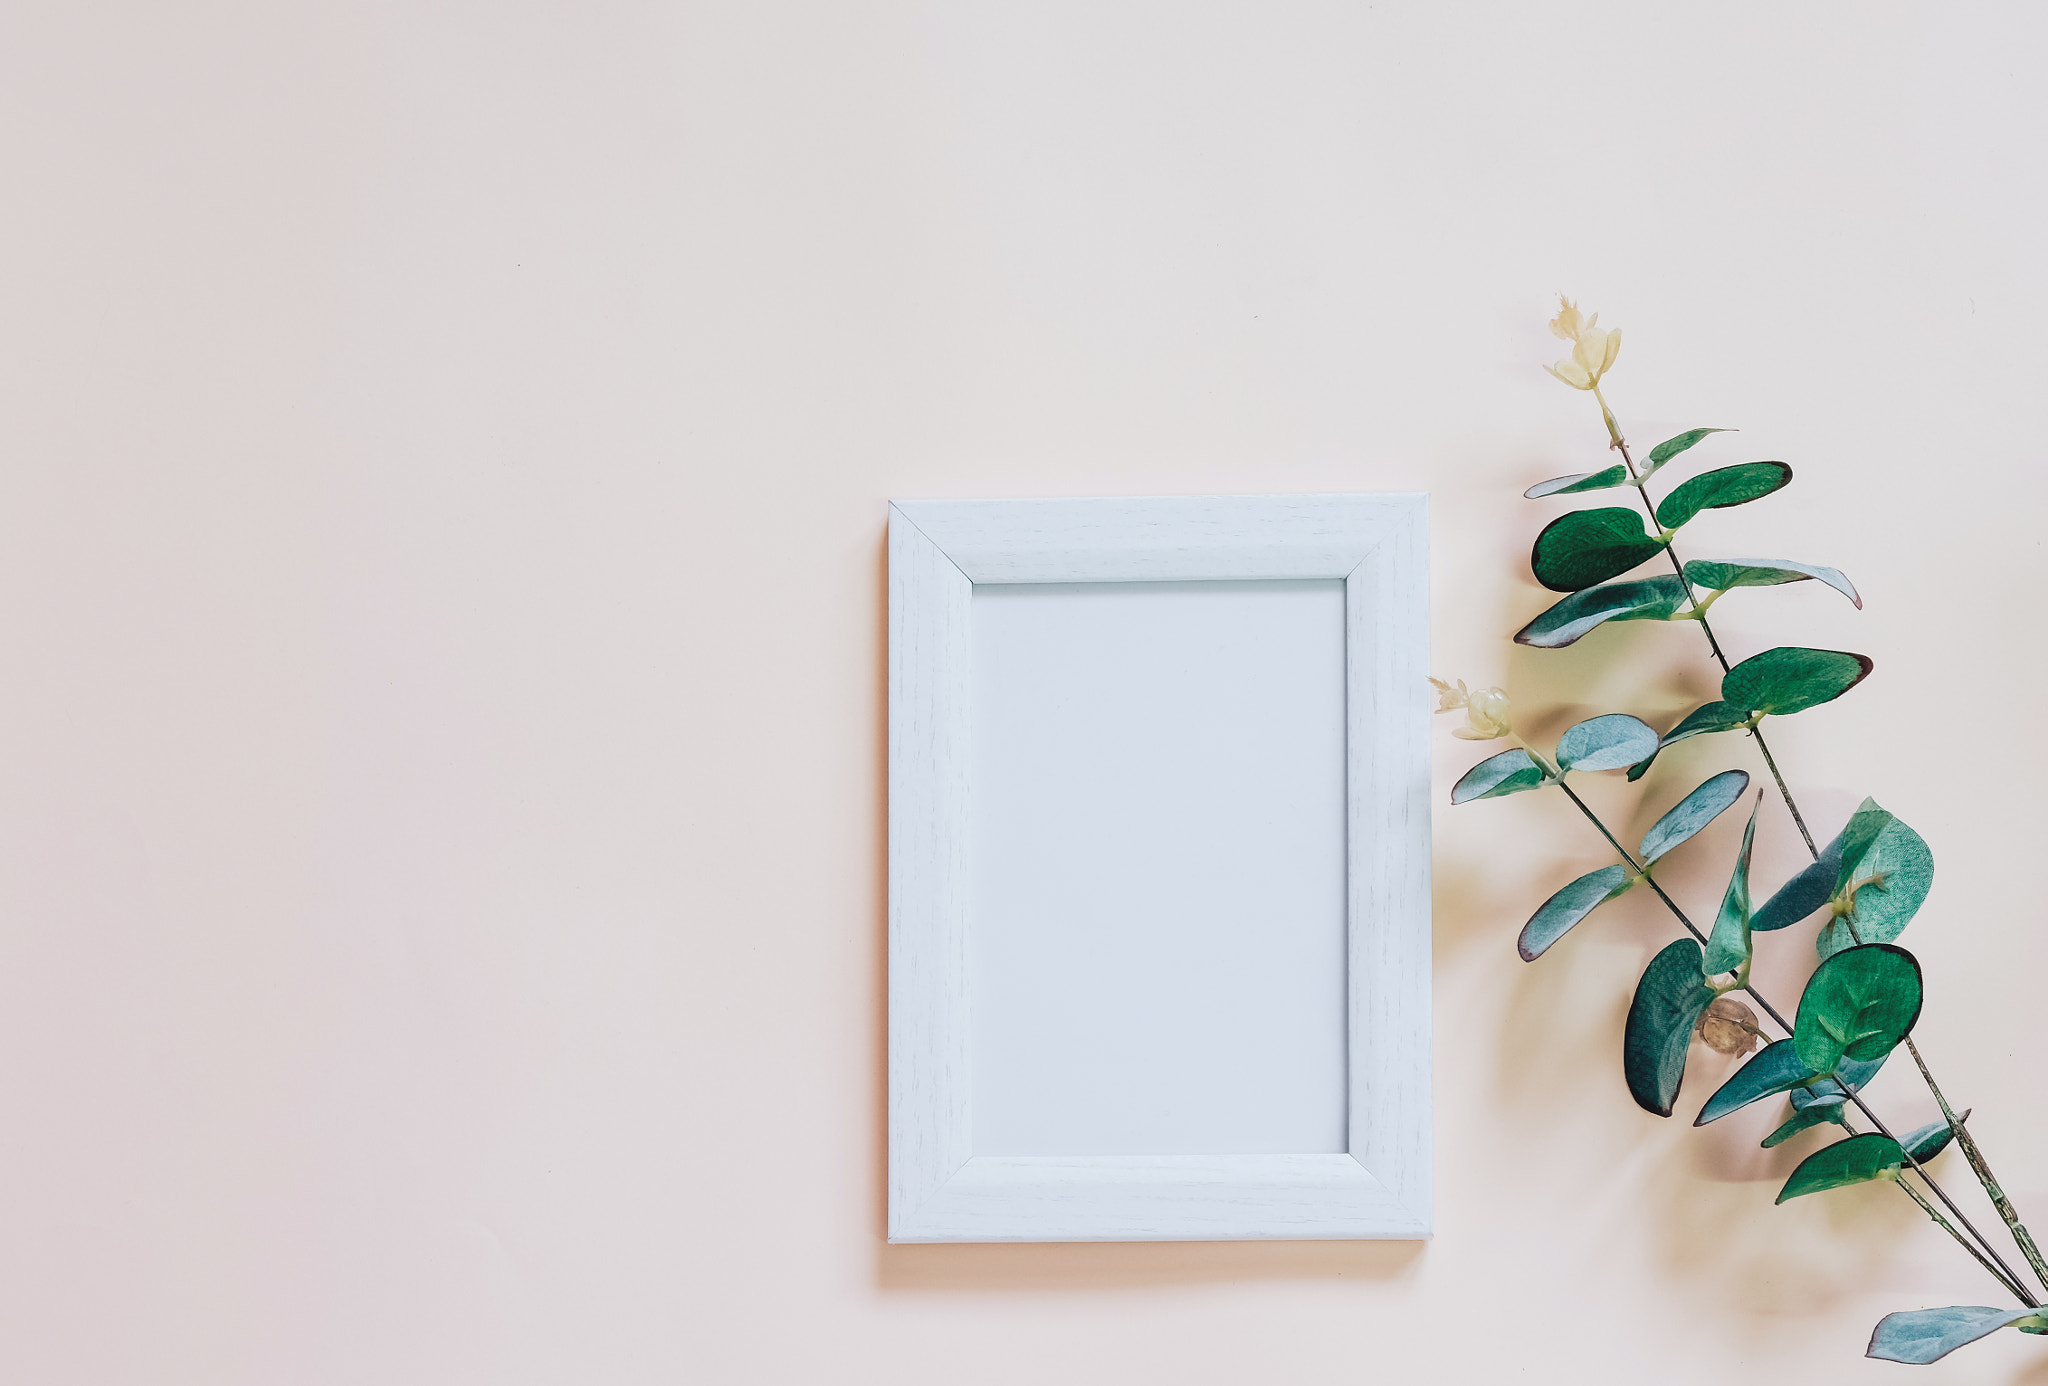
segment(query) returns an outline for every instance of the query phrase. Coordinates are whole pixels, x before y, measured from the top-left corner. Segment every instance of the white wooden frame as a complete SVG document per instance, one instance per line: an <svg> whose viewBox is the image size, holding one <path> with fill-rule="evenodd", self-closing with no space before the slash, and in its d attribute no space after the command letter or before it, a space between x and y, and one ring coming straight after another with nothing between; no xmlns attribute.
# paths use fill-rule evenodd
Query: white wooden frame
<svg viewBox="0 0 2048 1386"><path fill-rule="evenodd" d="M890 515L889 908L889 1240L893 1242L1422 1238L1431 1234L1430 955L1427 497L1418 493L1337 495L893 502ZM1316 578L1345 580L1348 861L1348 1153L1203 1156L975 1156L972 1149L968 886L970 599L973 584Z"/></svg>

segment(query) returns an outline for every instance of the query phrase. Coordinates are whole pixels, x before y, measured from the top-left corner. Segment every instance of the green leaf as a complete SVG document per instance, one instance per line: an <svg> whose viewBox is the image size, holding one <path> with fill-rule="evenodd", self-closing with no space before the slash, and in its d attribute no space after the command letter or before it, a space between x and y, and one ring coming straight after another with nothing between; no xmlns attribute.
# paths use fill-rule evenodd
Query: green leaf
<svg viewBox="0 0 2048 1386"><path fill-rule="evenodd" d="M1513 637L1517 643L1536 648L1560 648L1570 645L1606 621L1669 620L1687 600L1683 584L1674 574L1633 581L1600 585L1569 595L1535 618Z"/></svg>
<svg viewBox="0 0 2048 1386"><path fill-rule="evenodd" d="M1695 428L1666 440L1653 447L1648 455L1648 462L1653 466L1659 466L1695 445L1708 435L1719 432L1736 430L1713 428Z"/></svg>
<svg viewBox="0 0 2048 1386"><path fill-rule="evenodd" d="M1831 701L1859 683L1871 670L1874 661L1863 655L1798 647L1778 647L1737 663L1724 677L1721 688L1722 700L1752 713L1788 715Z"/></svg>
<svg viewBox="0 0 2048 1386"><path fill-rule="evenodd" d="M1799 1109L1760 1143L1763 1148L1772 1148L1805 1130L1826 1123L1843 1124L1846 1098L1837 1097L1813 1103Z"/></svg>
<svg viewBox="0 0 2048 1386"><path fill-rule="evenodd" d="M1660 739L1658 750L1694 736L1736 729L1748 725L1749 713L1732 703L1717 701L1704 704L1690 713ZM1655 760L1655 753L1631 767L1627 778L1632 782L1639 780Z"/></svg>
<svg viewBox="0 0 2048 1386"><path fill-rule="evenodd" d="M1732 875L1706 947L1702 968L1707 975L1714 976L1735 971L1748 962L1751 955L1751 898L1749 878L1756 819L1761 801L1761 793L1749 818Z"/></svg>
<svg viewBox="0 0 2048 1386"><path fill-rule="evenodd" d="M1844 837L1839 833L1816 860L1782 885L1756 913L1752 921L1753 931L1774 931L1802 921L1828 902L1833 895Z"/></svg>
<svg viewBox="0 0 2048 1386"><path fill-rule="evenodd" d="M1860 596L1850 581L1837 569L1787 560L1760 559L1739 561L1689 560L1682 566L1686 579L1696 586L1721 591L1741 587L1768 586L1817 579L1848 597L1859 610L1862 606Z"/></svg>
<svg viewBox="0 0 2048 1386"><path fill-rule="evenodd" d="M1766 461L1723 467L1694 476L1673 489L1656 508L1657 523L1666 529L1677 529L1704 509L1733 507L1763 497L1788 484L1792 477L1792 469L1782 462Z"/></svg>
<svg viewBox="0 0 2048 1386"><path fill-rule="evenodd" d="M1466 773L1452 789L1451 802L1455 805L1485 798L1499 797L1539 787L1545 782L1544 773L1527 751L1518 747L1498 754L1481 762Z"/></svg>
<svg viewBox="0 0 2048 1386"><path fill-rule="evenodd" d="M1810 1102L1835 1100L1862 1089L1882 1068L1889 1057L1889 1053L1872 1060L1858 1060L1845 1058L1838 1064L1834 1075L1817 1078L1809 1084L1790 1090L1790 1097L1795 1108L1802 1108Z"/></svg>
<svg viewBox="0 0 2048 1386"><path fill-rule="evenodd" d="M1832 1074L1842 1057L1867 1061L1888 1053L1915 1025L1922 1003L1920 966L1909 952L1886 943L1847 948L1824 961L1809 980L1799 1006L1792 1037L1801 1061L1816 1074Z"/></svg>
<svg viewBox="0 0 2048 1386"><path fill-rule="evenodd" d="M1842 833L1843 850L1831 896L1848 900L1852 907L1848 916L1832 918L1821 930L1816 947L1823 959L1861 943L1889 943L1899 936L1923 904L1931 888L1933 865L1930 849L1917 832L1867 798Z"/></svg>
<svg viewBox="0 0 2048 1386"><path fill-rule="evenodd" d="M1632 1097L1646 1110L1668 1118L1681 1086L1687 1054L1696 1024L1715 994L1701 970L1701 947L1691 939L1680 939L1663 949L1652 960L1638 984L1626 1021L1623 1054L1625 1075Z"/></svg>
<svg viewBox="0 0 2048 1386"><path fill-rule="evenodd" d="M1920 1127L1900 1138L1900 1144L1915 1161L1924 1163L1932 1159L1950 1144L1956 1134L1945 1118ZM1957 1118L1960 1124L1967 1121L1971 1111L1967 1110Z"/></svg>
<svg viewBox="0 0 2048 1386"><path fill-rule="evenodd" d="M1703 782L1657 821L1641 841L1640 851L1644 866L1654 862L1697 833L1739 799L1749 786L1750 776L1743 770L1728 770L1720 773Z"/></svg>
<svg viewBox="0 0 2048 1386"><path fill-rule="evenodd" d="M1898 1312L1886 1315L1875 1327L1866 1352L1866 1357L1915 1365L1931 1364L1951 1352L2007 1326L2048 1327L2048 1309L1969 1306Z"/></svg>
<svg viewBox="0 0 2048 1386"><path fill-rule="evenodd" d="M1526 498L1535 499L1558 494L1569 494L1609 488L1626 483L1628 475L1626 468L1620 464L1595 472L1576 474L1549 479L1528 488L1524 494Z"/></svg>
<svg viewBox="0 0 2048 1386"><path fill-rule="evenodd" d="M1763 1098L1798 1087L1818 1076L1800 1060L1794 1042L1787 1038L1768 1045L1739 1069L1707 1100L1694 1124L1704 1125Z"/></svg>
<svg viewBox="0 0 2048 1386"><path fill-rule="evenodd" d="M1633 884L1625 867L1614 865L1584 875L1569 883L1546 901L1527 922L1518 939L1518 951L1523 961L1533 961L1567 931L1601 904L1627 893Z"/></svg>
<svg viewBox="0 0 2048 1386"><path fill-rule="evenodd" d="M1664 543L1645 534L1641 515L1623 507L1608 507L1563 515L1546 526L1535 539L1531 560L1533 574L1542 585L1558 592L1572 592L1607 582L1659 553Z"/></svg>
<svg viewBox="0 0 2048 1386"><path fill-rule="evenodd" d="M1904 1160L1900 1144L1891 1138L1872 1132L1852 1136L1818 1150L1795 1168L1774 1202L1780 1204L1794 1197L1874 1180L1895 1178Z"/></svg>
<svg viewBox="0 0 2048 1386"><path fill-rule="evenodd" d="M1641 720L1626 714L1606 714L1585 720L1568 729L1557 743L1555 759L1560 770L1601 771L1623 768L1656 751L1658 742L1657 733Z"/></svg>

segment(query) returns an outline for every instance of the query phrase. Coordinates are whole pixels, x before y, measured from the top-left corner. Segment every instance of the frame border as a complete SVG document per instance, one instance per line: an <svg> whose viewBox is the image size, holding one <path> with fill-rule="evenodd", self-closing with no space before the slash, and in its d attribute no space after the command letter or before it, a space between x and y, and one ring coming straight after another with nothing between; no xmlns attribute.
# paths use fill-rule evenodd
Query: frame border
<svg viewBox="0 0 2048 1386"><path fill-rule="evenodd" d="M925 501L892 501L889 522L889 1242L1259 1239L1420 1239L1432 1235L1427 494L1383 493L1273 496ZM973 1156L967 914L971 591L977 583L1343 578L1346 598L1348 1154L1209 1156Z"/></svg>

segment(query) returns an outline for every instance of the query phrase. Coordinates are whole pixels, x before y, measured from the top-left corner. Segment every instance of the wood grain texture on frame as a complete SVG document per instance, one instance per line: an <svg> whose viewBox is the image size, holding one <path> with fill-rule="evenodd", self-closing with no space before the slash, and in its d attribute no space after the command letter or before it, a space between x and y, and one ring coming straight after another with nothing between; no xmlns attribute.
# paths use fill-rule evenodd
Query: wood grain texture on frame
<svg viewBox="0 0 2048 1386"><path fill-rule="evenodd" d="M1427 496L1416 494L894 502L890 512L889 915L889 1239L894 1242L1421 1238L1431 1231L1430 959ZM970 598L973 584L1337 578L1345 581L1348 919L1348 1154L975 1157L972 1145L968 884Z"/></svg>

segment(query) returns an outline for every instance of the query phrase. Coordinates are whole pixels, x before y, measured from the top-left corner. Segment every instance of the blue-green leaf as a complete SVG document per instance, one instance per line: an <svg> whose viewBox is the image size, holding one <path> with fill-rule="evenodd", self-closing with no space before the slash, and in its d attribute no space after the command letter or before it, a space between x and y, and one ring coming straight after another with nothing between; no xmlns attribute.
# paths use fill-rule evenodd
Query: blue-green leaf
<svg viewBox="0 0 2048 1386"><path fill-rule="evenodd" d="M1867 1348L1866 1357L1915 1365L1931 1364L1951 1352L2007 1326L2048 1327L2048 1309L1967 1306L1889 1313L1876 1325Z"/></svg>
<svg viewBox="0 0 2048 1386"><path fill-rule="evenodd" d="M1626 893L1634 885L1625 866L1613 865L1584 875L1569 883L1546 901L1527 922L1518 939L1518 951L1523 961L1533 961L1566 932L1601 904Z"/></svg>
<svg viewBox="0 0 2048 1386"><path fill-rule="evenodd" d="M1558 741L1555 759L1560 770L1601 771L1625 768L1657 749L1657 733L1641 720L1626 714L1606 714L1585 720L1568 729Z"/></svg>
<svg viewBox="0 0 2048 1386"><path fill-rule="evenodd" d="M1695 445L1708 435L1719 432L1736 430L1713 428L1696 428L1677 435L1658 444L1650 450L1647 459L1651 467L1658 467Z"/></svg>
<svg viewBox="0 0 2048 1386"><path fill-rule="evenodd" d="M1756 913L1752 921L1753 931L1771 931L1781 929L1804 920L1828 902L1834 891L1843 843L1843 836L1839 833L1822 852L1819 858L1782 885Z"/></svg>
<svg viewBox="0 0 2048 1386"><path fill-rule="evenodd" d="M1706 1102L1694 1124L1704 1125L1763 1098L1801 1086L1819 1076L1800 1061L1794 1042L1788 1039L1771 1043L1734 1073Z"/></svg>
<svg viewBox="0 0 2048 1386"><path fill-rule="evenodd" d="M1741 587L1778 585L1807 580L1819 580L1846 596L1860 610L1862 602L1854 586L1839 569L1780 559L1755 559L1751 560L1689 560L1683 566L1684 576L1695 586L1720 591Z"/></svg>
<svg viewBox="0 0 2048 1386"><path fill-rule="evenodd" d="M1796 1015L1793 1039L1801 1061L1816 1074L1832 1074L1842 1057L1867 1061L1887 1054L1912 1028L1920 1014L1923 992L1919 965L1910 953L1891 944L1853 946L1826 959L1809 979Z"/></svg>
<svg viewBox="0 0 2048 1386"><path fill-rule="evenodd" d="M1748 820L1734 869L1706 947L1703 968L1707 975L1714 976L1736 971L1749 961L1751 954L1751 900L1749 876L1757 813L1761 802L1761 794Z"/></svg>
<svg viewBox="0 0 2048 1386"><path fill-rule="evenodd" d="M1881 1070L1889 1056L1888 1052L1872 1060L1844 1059L1839 1061L1832 1076L1820 1077L1808 1084L1790 1090L1790 1097L1795 1108L1801 1108L1813 1101L1832 1101L1862 1089Z"/></svg>
<svg viewBox="0 0 2048 1386"><path fill-rule="evenodd" d="M1656 507L1657 524L1669 530L1682 526L1702 510L1735 506L1766 496L1788 484L1792 477L1792 469L1782 462L1766 461L1722 467L1694 476L1673 489Z"/></svg>
<svg viewBox="0 0 2048 1386"><path fill-rule="evenodd" d="M1716 700L1696 708L1660 738L1658 750L1691 737L1741 728L1748 725L1749 712L1731 703ZM1641 778L1655 760L1654 753L1631 767L1627 778L1632 782Z"/></svg>
<svg viewBox="0 0 2048 1386"><path fill-rule="evenodd" d="M1818 936L1816 948L1824 959L1860 943L1889 943L1899 936L1923 904L1931 888L1933 865L1930 849L1917 832L1867 798L1842 833L1843 847L1832 894L1851 905L1848 915L1831 919Z"/></svg>
<svg viewBox="0 0 2048 1386"><path fill-rule="evenodd" d="M1570 494L1608 488L1626 483L1628 474L1624 466L1616 465L1596 472L1583 473L1553 478L1533 485L1524 492L1525 497L1533 499L1559 494Z"/></svg>
<svg viewBox="0 0 2048 1386"><path fill-rule="evenodd" d="M1544 611L1514 636L1515 642L1536 648L1561 648L1570 645L1601 624L1610 621L1669 620L1687 600L1684 586L1674 574L1598 586L1571 594Z"/></svg>
<svg viewBox="0 0 2048 1386"><path fill-rule="evenodd" d="M1955 1131L1944 1118L1915 1129L1900 1138L1900 1144L1915 1161L1924 1163L1934 1158L1953 1140ZM1967 1121L1971 1111L1967 1110L1958 1117L1959 1124Z"/></svg>
<svg viewBox="0 0 2048 1386"><path fill-rule="evenodd" d="M1484 760L1467 772L1453 788L1451 798L1453 805L1491 797L1499 797L1542 786L1545 778L1542 770L1524 749L1514 748Z"/></svg>
<svg viewBox="0 0 2048 1386"><path fill-rule="evenodd" d="M1646 1110L1668 1118L1680 1088L1688 1051L1698 1020L1715 995L1700 967L1701 947L1689 938L1675 941L1654 957L1639 982L1626 1021L1624 1041L1624 1071L1632 1097Z"/></svg>
<svg viewBox="0 0 2048 1386"><path fill-rule="evenodd" d="M1880 1179L1895 1179L1905 1160L1900 1145L1890 1137L1871 1132L1852 1136L1822 1148L1796 1167L1774 1202L1781 1204L1794 1197Z"/></svg>
<svg viewBox="0 0 2048 1386"><path fill-rule="evenodd" d="M1805 1130L1826 1123L1843 1124L1846 1098L1835 1097L1821 1101L1816 1101L1796 1110L1792 1116L1761 1142L1762 1148L1772 1148Z"/></svg>
<svg viewBox="0 0 2048 1386"><path fill-rule="evenodd" d="M1750 784L1750 776L1743 770L1728 770L1720 773L1703 782L1657 821L1641 841L1640 853L1645 866L1660 858L1701 830L1741 797Z"/></svg>

